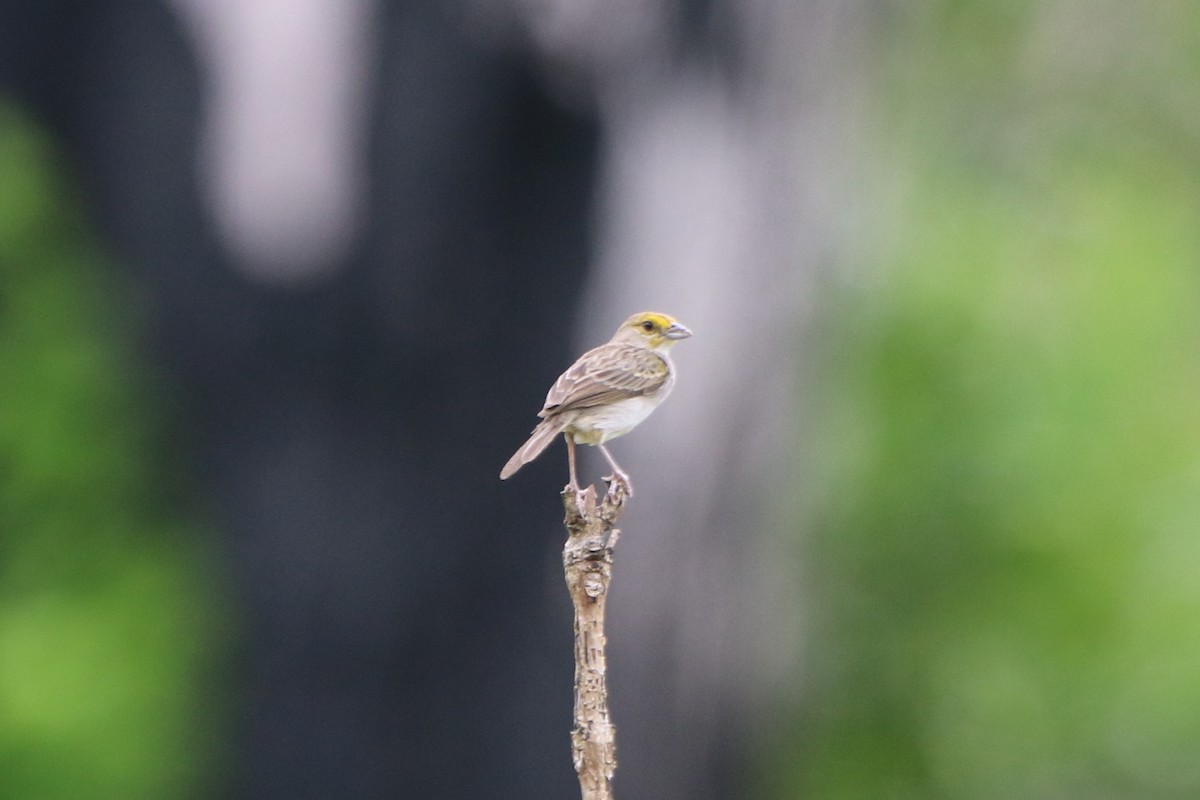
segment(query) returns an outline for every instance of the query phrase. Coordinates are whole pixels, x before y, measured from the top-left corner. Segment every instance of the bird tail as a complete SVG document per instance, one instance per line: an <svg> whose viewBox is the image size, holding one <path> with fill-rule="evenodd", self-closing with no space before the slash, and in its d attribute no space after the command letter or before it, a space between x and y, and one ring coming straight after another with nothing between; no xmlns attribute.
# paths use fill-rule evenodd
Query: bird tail
<svg viewBox="0 0 1200 800"><path fill-rule="evenodd" d="M562 430L566 422L560 418L552 420L544 420L535 427L530 437L516 452L505 465L500 474L501 479L507 479L523 466L537 458Z"/></svg>

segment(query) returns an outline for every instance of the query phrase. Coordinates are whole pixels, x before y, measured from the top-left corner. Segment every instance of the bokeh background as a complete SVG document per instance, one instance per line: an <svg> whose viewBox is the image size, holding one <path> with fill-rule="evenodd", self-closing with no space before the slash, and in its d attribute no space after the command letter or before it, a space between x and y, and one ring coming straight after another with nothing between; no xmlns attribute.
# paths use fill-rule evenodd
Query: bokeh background
<svg viewBox="0 0 1200 800"><path fill-rule="evenodd" d="M567 797L575 793L569 760L570 616L558 569L561 447L504 485L494 475L523 437L553 376L632 310L662 308L697 331L676 353L682 377L670 404L615 449L639 489L623 520L610 622L613 710L620 733L619 796L666 798L1196 798L1200 787L1200 7L1182 0L1150 3L1003 0L410 3L6 0L0 7L0 796L7 798Z"/></svg>

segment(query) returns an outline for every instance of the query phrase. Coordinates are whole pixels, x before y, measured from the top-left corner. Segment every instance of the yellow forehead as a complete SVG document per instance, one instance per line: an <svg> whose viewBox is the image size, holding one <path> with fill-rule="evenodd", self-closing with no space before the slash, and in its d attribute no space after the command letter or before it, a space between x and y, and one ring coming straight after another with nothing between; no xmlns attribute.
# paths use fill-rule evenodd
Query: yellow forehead
<svg viewBox="0 0 1200 800"><path fill-rule="evenodd" d="M669 315L657 312L640 312L632 316L626 320L625 325L632 327L639 327L646 322L650 322L654 325L656 329L664 330L676 323L675 319Z"/></svg>

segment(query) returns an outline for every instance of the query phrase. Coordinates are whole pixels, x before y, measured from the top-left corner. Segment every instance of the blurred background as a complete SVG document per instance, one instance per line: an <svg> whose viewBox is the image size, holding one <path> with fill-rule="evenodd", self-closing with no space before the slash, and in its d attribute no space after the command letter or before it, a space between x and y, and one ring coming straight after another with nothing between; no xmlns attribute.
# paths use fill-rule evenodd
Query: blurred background
<svg viewBox="0 0 1200 800"><path fill-rule="evenodd" d="M1186 2L888 0L575 2L10 0L0 3L0 798L570 797L578 792L570 762L570 609L560 574L562 447L501 485L496 473L530 428L553 377L633 311L654 308L680 317L697 335L675 351L682 379L670 403L614 450L638 487L622 521L609 623L612 705L620 741L617 796L670 798L1196 798L1200 789L1200 6Z"/></svg>

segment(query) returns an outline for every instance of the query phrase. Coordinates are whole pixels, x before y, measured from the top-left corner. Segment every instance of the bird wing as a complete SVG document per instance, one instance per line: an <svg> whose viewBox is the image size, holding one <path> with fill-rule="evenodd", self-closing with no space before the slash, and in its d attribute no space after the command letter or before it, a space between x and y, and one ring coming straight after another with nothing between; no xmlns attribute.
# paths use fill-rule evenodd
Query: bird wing
<svg viewBox="0 0 1200 800"><path fill-rule="evenodd" d="M538 416L545 417L568 410L597 406L636 396L654 393L665 384L671 370L665 359L650 350L621 343L607 343L587 352L559 377L548 393L544 407Z"/></svg>

